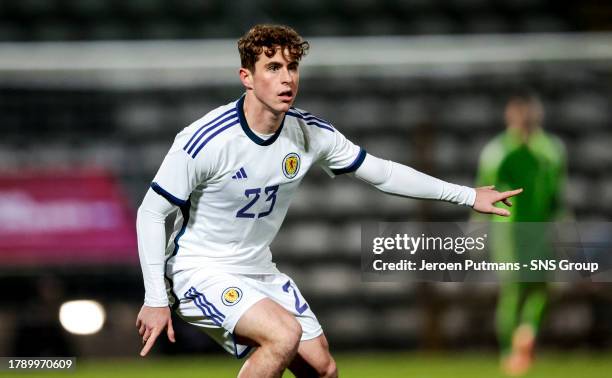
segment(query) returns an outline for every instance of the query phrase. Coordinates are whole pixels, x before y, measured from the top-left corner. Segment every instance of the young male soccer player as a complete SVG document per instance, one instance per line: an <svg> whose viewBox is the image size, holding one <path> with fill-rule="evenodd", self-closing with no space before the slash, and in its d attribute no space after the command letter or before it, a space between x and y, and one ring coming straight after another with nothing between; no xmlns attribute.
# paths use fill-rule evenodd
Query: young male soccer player
<svg viewBox="0 0 612 378"><path fill-rule="evenodd" d="M489 188L473 189L444 182L399 164L373 157L346 139L332 124L305 111L292 107L298 91L299 77L298 63L310 46L292 29L286 26L256 25L237 42L242 64L238 75L247 92L237 100L213 110L178 133L138 211L137 225L139 250L145 285L145 301L136 321L144 344L141 355L146 356L161 332L166 328L169 339L175 341L168 304L186 321L202 329L229 352L243 358L255 347L239 373L245 377L279 377L287 367L298 376L336 377L336 367L317 319L293 280L278 270L273 262L269 246L280 227L294 193L305 174L316 163L333 175L350 173L383 191L402 196L443 200L472 207L478 211L508 216L509 211L492 206L497 200L508 203L508 197L518 194L520 190L500 193ZM165 243L164 220L177 206L180 210L175 225L175 231L167 248Z"/></svg>
<svg viewBox="0 0 612 378"><path fill-rule="evenodd" d="M506 104L505 114L506 130L486 145L481 155L477 183L492 183L501 189L519 186L526 190L525 194L516 199L511 217L495 219L499 222L530 222L526 224L508 224L491 230L491 245L496 258L508 262L526 262L532 259L548 259L550 251L545 222L551 222L561 217L564 212L562 197L565 184L565 149L561 141L542 130L543 107L538 97L532 93L524 90L513 95ZM497 332L502 354L502 370L511 375L520 375L528 371L532 361L535 341L547 302L546 282L520 282L522 277L508 272L502 279L497 310ZM544 281L546 277L536 277L534 273L528 281Z"/></svg>

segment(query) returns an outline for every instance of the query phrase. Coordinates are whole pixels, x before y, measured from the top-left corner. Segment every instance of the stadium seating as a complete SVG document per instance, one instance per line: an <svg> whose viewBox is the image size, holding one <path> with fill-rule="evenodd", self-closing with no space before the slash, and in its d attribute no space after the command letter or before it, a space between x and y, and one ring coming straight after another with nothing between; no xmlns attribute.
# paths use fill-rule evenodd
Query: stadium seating
<svg viewBox="0 0 612 378"><path fill-rule="evenodd" d="M512 1L493 2L469 0L428 1L414 0L374 0L318 2L304 0L288 2L268 0L255 3L248 1L230 3L219 0L209 1L185 0L82 0L78 1L62 0L51 1L39 0L5 1L0 3L0 40L42 41L55 40L154 39L235 37L243 32L247 18L290 23L307 36L323 35L437 34L466 33L544 32L574 30L583 27L575 17L578 11L596 20L598 15L591 11L588 2L557 2L546 0Z"/></svg>

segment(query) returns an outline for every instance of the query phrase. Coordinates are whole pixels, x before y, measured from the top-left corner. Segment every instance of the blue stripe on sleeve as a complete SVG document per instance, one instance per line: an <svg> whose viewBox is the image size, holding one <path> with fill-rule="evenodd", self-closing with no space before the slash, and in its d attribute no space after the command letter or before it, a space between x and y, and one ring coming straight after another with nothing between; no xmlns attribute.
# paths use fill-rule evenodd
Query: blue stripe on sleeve
<svg viewBox="0 0 612 378"><path fill-rule="evenodd" d="M182 207L186 206L188 202L186 200L182 200L168 192L155 182L151 183L151 188L158 194L163 197L171 203L177 206Z"/></svg>
<svg viewBox="0 0 612 378"><path fill-rule="evenodd" d="M308 112L304 111L303 111L300 113L304 115L304 119L308 120L313 119L322 123L325 124L331 125L330 123L320 118L315 116Z"/></svg>
<svg viewBox="0 0 612 378"><path fill-rule="evenodd" d="M219 121L213 125L211 126L199 135L199 136L191 146L190 148L185 151L190 154L204 136L210 132L224 123L233 119L237 119L238 118L236 114L234 113Z"/></svg>
<svg viewBox="0 0 612 378"><path fill-rule="evenodd" d="M315 126L324 129L334 132L333 126L329 123L321 119L311 115L305 115L298 113L296 109L292 108L293 111L290 111L285 114L295 117L306 121L306 124Z"/></svg>
<svg viewBox="0 0 612 378"><path fill-rule="evenodd" d="M232 108L218 116L209 122L200 127L192 136L185 146L183 147L184 151L188 149L188 147L201 130L217 121L226 115L230 113L236 112L236 108Z"/></svg>
<svg viewBox="0 0 612 378"><path fill-rule="evenodd" d="M235 119L235 120L221 128L216 131L200 144L198 148L193 152L192 157L195 158L202 148L211 140L219 134L225 130L239 123L239 119Z"/></svg>
<svg viewBox="0 0 612 378"><path fill-rule="evenodd" d="M364 160L367 154L365 150L366 149L361 148L359 153L354 161L348 166L344 168L336 169L331 169L335 176L336 175L337 175L354 172L355 171L360 167Z"/></svg>

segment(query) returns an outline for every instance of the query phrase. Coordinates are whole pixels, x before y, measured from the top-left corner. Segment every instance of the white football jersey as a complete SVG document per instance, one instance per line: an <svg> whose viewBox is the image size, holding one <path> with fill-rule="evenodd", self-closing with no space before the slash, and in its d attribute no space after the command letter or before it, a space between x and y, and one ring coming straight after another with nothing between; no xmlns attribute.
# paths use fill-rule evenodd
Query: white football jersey
<svg viewBox="0 0 612 378"><path fill-rule="evenodd" d="M278 273L269 248L285 217L293 196L306 172L316 163L333 175L355 171L362 163L366 155L365 151L349 141L329 123L302 110L291 108L276 133L264 140L249 128L243 113L244 94L240 99L212 111L180 132L177 136L154 179L152 189L181 208L166 253L167 260L166 273L170 278L176 271L199 267L211 268L218 271L240 273Z"/></svg>

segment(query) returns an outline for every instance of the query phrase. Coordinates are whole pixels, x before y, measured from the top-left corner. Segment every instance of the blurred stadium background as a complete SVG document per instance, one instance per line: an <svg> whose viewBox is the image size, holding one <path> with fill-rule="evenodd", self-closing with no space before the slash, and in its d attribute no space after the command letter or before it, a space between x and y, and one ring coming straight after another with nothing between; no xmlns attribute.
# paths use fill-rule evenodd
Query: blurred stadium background
<svg viewBox="0 0 612 378"><path fill-rule="evenodd" d="M136 357L140 344L133 325L144 296L133 230L135 211L176 132L213 108L239 97L243 93L235 72L240 64L234 41L256 22L288 23L311 41L311 52L303 61L301 89L296 105L332 121L345 135L371 152L460 184L473 184L479 154L486 141L503 129L502 109L510 89L529 86L541 94L546 110L546 128L561 137L569 149L569 181L566 199L578 221L610 221L612 209L612 2L599 1L499 0L207 1L189 0L1 0L0 5L0 213L0 356L73 355L94 360L91 371L109 369L94 363L106 358ZM364 284L360 276L360 225L362 221L466 221L470 211L452 205L394 198L343 176L332 181L317 168L306 179L272 248L277 264L297 281L319 318L348 375L379 376L426 376L427 369L403 370L420 363L431 367L429 376L495 376L497 346L494 331L495 284ZM564 358L546 360L534 370L534 376L611 376L612 364L608 363L612 342L612 285L586 282L552 285L551 306L543 328L540 349L555 353L583 354L573 366ZM221 352L210 340L176 320L178 344L161 341L154 349L159 356L175 356L195 370L197 360L184 360L184 355L203 356L201 366L231 366L221 374L234 374L238 365L228 356L207 356ZM59 324L59 306L75 299L96 300L106 312L99 331L89 335L70 333ZM357 369L364 351L380 352L372 360L379 370ZM125 360L131 377L146 363ZM476 352L480 359L456 357L457 352ZM419 358L410 353L436 352L436 358Z"/></svg>

